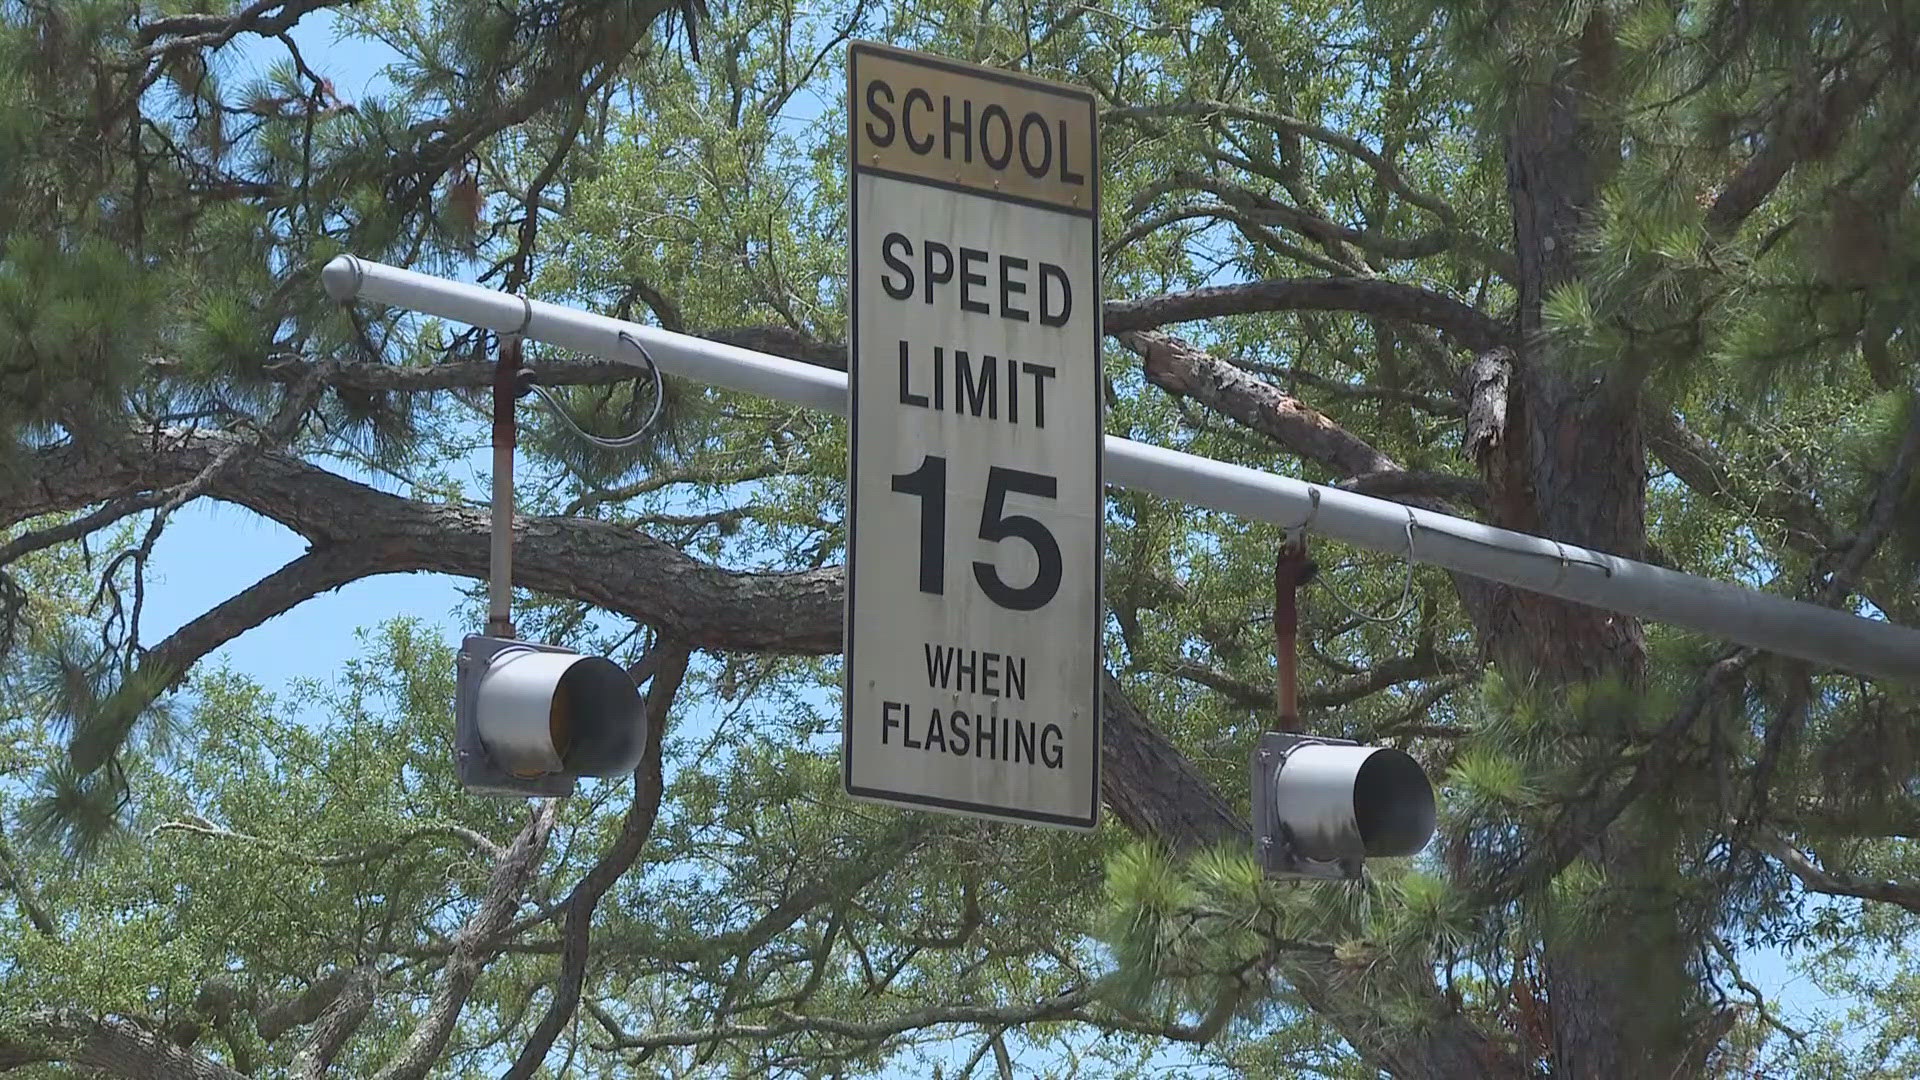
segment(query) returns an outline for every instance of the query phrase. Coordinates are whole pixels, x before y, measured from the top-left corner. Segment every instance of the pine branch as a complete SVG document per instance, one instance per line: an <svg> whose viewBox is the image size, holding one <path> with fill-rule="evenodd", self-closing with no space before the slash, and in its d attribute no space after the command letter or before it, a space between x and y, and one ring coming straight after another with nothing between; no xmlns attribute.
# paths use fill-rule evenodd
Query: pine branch
<svg viewBox="0 0 1920 1080"><path fill-rule="evenodd" d="M1121 343L1143 357L1146 379L1170 393L1191 398L1210 409L1272 439L1293 452L1345 476L1399 472L1399 463L1290 395L1180 339L1155 331L1121 331L1116 335Z"/></svg>
<svg viewBox="0 0 1920 1080"><path fill-rule="evenodd" d="M1804 492L1786 485L1763 482L1756 490L1726 459L1712 443L1686 426L1676 414L1664 409L1645 409L1647 446L1690 490L1726 508L1744 514L1758 514L1784 527L1787 545L1804 554L1819 558L1838 545L1836 531L1815 502Z"/></svg>
<svg viewBox="0 0 1920 1080"><path fill-rule="evenodd" d="M277 411L266 423L257 427L253 439L229 442L198 474L164 492L165 498L156 508L139 546L113 559L102 574L100 591L107 592L120 564L130 558L133 564L134 600L125 638L130 654L138 651L142 608L144 603L145 566L172 513L205 493L219 478L232 472L264 448L284 445L317 401L333 364L325 362L313 365L289 391Z"/></svg>
<svg viewBox="0 0 1920 1080"><path fill-rule="evenodd" d="M533 56L510 59L504 70L518 69L517 92L507 97L484 93L469 106L409 128L410 145L395 148L390 157L391 178L387 191L393 204L406 210L422 207L445 175L472 157L486 141L533 118L554 105L574 99L592 71L614 69L624 62L650 31L653 21L668 11L668 3L607 6L594 12L601 15L600 32L590 39L551 43L542 63ZM645 12L645 18L631 18L637 9Z"/></svg>
<svg viewBox="0 0 1920 1080"><path fill-rule="evenodd" d="M177 832L220 840L229 840L260 848L277 856L306 865L323 868L358 865L386 859L417 840L433 837L449 837L457 840L479 854L497 859L501 853L497 845L482 834L466 827L452 824L433 825L415 829L396 839L353 851L331 854L312 853L274 839L236 832L199 821L170 821L159 824L148 832L150 841L163 833Z"/></svg>
<svg viewBox="0 0 1920 1080"><path fill-rule="evenodd" d="M1867 563L1892 529L1896 516L1903 504L1916 468L1920 463L1920 389L1909 395L1908 424L1890 467L1877 486L1863 525L1833 571L1826 593L1828 603L1837 602L1847 590L1857 588L1857 581Z"/></svg>
<svg viewBox="0 0 1920 1080"><path fill-rule="evenodd" d="M1129 245L1165 227L1185 221L1208 218L1210 224L1230 224L1255 247L1334 277L1344 277L1354 273L1354 268L1290 242L1266 226L1253 220L1239 209L1222 202L1186 203L1138 221L1117 237L1102 246L1108 258L1123 250Z"/></svg>
<svg viewBox="0 0 1920 1080"><path fill-rule="evenodd" d="M1486 886L1481 897L1489 905L1510 904L1547 883L1608 830L1631 804L1654 789L1680 762L1674 744L1699 721L1709 707L1740 684L1740 677L1760 656L1756 650L1742 649L1708 667L1686 702L1642 744L1627 780L1611 791L1606 790L1612 770L1596 771L1583 791L1568 800L1558 816L1530 846L1521 863Z"/></svg>
<svg viewBox="0 0 1920 1080"><path fill-rule="evenodd" d="M1281 202L1244 186L1193 172L1180 171L1144 189L1133 204L1137 207L1161 193L1194 190L1207 192L1256 223L1282 227L1323 246L1334 245L1333 257L1342 263L1353 261L1353 272L1365 273L1358 251L1393 261L1413 261L1444 253L1456 244L1456 237L1444 230L1412 238L1382 236L1328 220L1324 215ZM1254 163L1214 150L1210 156L1241 169L1258 171Z"/></svg>
<svg viewBox="0 0 1920 1080"><path fill-rule="evenodd" d="M1410 655L1391 657L1377 662L1357 675L1301 693L1298 701L1302 709L1328 709L1347 705L1408 682L1430 679L1470 669L1473 665L1465 658L1430 652L1421 652ZM1201 685L1220 693L1240 707L1265 711L1274 707L1271 688L1255 685L1195 661L1181 660L1165 666L1164 674Z"/></svg>
<svg viewBox="0 0 1920 1080"><path fill-rule="evenodd" d="M1180 339L1159 332L1118 330L1114 336L1143 358L1147 379L1178 397L1187 396L1248 429L1267 436L1293 452L1338 474L1361 479L1361 485L1401 492L1390 496L1408 504L1445 513L1458 513L1457 509L1428 489L1436 485L1389 478L1405 472L1395 460L1280 389L1250 375L1239 366L1220 360ZM1469 616L1483 626L1492 609L1492 586L1464 574L1452 573L1449 577ZM1470 481L1448 479L1438 486L1480 492Z"/></svg>
<svg viewBox="0 0 1920 1080"><path fill-rule="evenodd" d="M27 532L0 546L0 568L8 565L30 554L60 544L83 538L130 516L161 505L169 500L170 493L157 491L111 500L100 508L61 524Z"/></svg>
<svg viewBox="0 0 1920 1080"><path fill-rule="evenodd" d="M241 633L285 612L308 598L370 575L379 564L379 552L366 545L341 545L310 551L186 624L143 655L137 667L105 701L96 716L77 719L69 751L76 768L89 773L114 757L144 711L176 684L200 658Z"/></svg>
<svg viewBox="0 0 1920 1080"><path fill-rule="evenodd" d="M1377 173L1389 189L1410 204L1429 211L1450 227L1457 219L1456 213L1444 199L1414 188L1394 164L1356 138L1296 117L1215 101L1184 102L1108 109L1100 115L1103 122L1128 122L1151 117L1177 117L1208 120L1219 118L1253 122L1277 131L1306 138L1342 152L1362 162Z"/></svg>
<svg viewBox="0 0 1920 1080"><path fill-rule="evenodd" d="M1339 482L1338 487L1361 494L1405 502L1436 500L1470 506L1485 512L1490 507L1490 493L1485 482L1477 478L1450 473L1395 469L1355 476Z"/></svg>
<svg viewBox="0 0 1920 1080"><path fill-rule="evenodd" d="M218 47L244 32L272 37L292 29L306 14L337 4L339 0L257 0L232 14L188 13L168 16L144 22L135 40L142 48L160 43L167 49Z"/></svg>
<svg viewBox="0 0 1920 1080"><path fill-rule="evenodd" d="M566 160L586 120L591 102L613 76L617 65L607 64L574 95L571 107L545 163L530 181L521 200L524 212L517 234L517 246L509 259L510 265L502 287L503 291L519 293L533 276L532 262L537 244L543 192L558 174Z"/></svg>
<svg viewBox="0 0 1920 1080"><path fill-rule="evenodd" d="M713 469L691 469L680 471L658 472L628 484L591 491L581 495L568 504L561 516L573 517L590 508L611 502L623 502L676 485L693 485L718 487L795 474L795 469L779 462L762 459L751 465L731 470Z"/></svg>
<svg viewBox="0 0 1920 1080"><path fill-rule="evenodd" d="M935 1026L956 1024L1013 1026L1065 1018L1095 999L1095 987L1085 986L1046 1000L1022 1006L938 1006L877 1020L851 1021L833 1017L774 1010L772 1022L763 1024L734 1024L631 1035L609 1030L612 1040L608 1048L646 1050L674 1046L692 1046L745 1039L766 1040L801 1033L825 1034L864 1041L879 1040Z"/></svg>
<svg viewBox="0 0 1920 1080"><path fill-rule="evenodd" d="M1413 407L1434 416L1453 418L1464 416L1466 407L1458 397L1430 393L1398 387L1348 382L1291 366L1253 361L1231 360L1238 367L1278 383L1300 384L1312 388L1317 394L1345 399L1378 401Z"/></svg>
<svg viewBox="0 0 1920 1080"><path fill-rule="evenodd" d="M13 891L21 911L27 916L29 923L39 934L51 940L57 940L57 927L39 900L24 871L4 837L0 837L0 883Z"/></svg>
<svg viewBox="0 0 1920 1080"><path fill-rule="evenodd" d="M1843 807L1824 799L1808 798L1796 809L1788 811L1776 809L1773 816L1789 825L1792 831L1802 836L1813 834L1848 838L1899 839L1920 840L1920 806L1912 803L1877 806Z"/></svg>

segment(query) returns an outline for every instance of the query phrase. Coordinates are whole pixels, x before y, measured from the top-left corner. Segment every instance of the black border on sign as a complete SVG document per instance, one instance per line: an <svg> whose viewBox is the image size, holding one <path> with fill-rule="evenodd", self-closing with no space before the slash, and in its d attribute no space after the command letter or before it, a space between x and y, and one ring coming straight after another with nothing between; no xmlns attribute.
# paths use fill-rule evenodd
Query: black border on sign
<svg viewBox="0 0 1920 1080"><path fill-rule="evenodd" d="M1067 207L1043 200L970 186L965 184L935 179L870 165L863 165L855 161L852 172L897 180L902 182L1011 203L1070 216L1092 218L1096 220L1096 240L1097 236L1097 215L1090 209ZM1097 196L1097 182L1094 187Z"/></svg>
<svg viewBox="0 0 1920 1080"><path fill-rule="evenodd" d="M1101 279L1099 133L1094 97L1089 90L1015 73L979 67L874 43L856 41L849 44L847 67L847 144L849 171L849 434L847 538L848 563L843 613L844 667L842 761L843 789L849 796L954 810L986 817L1091 830L1098 826L1105 723L1102 707L1104 606L1104 399L1101 393L1104 291ZM852 631L855 600L852 560L857 522L859 381L859 264L856 231L859 219L858 176L861 172L976 196L1006 201L1091 220L1094 234L1091 247L1094 329L1093 360L1096 376L1091 381L1095 423L1093 520L1095 529L1092 655L1094 675L1091 704L1093 766L1085 817L1049 814L938 797L858 787L852 783L853 755L854 640ZM1086 105L1094 160L1090 166L1091 205L1084 210L862 166L856 160L858 100L855 76L858 56L862 53L1048 93Z"/></svg>

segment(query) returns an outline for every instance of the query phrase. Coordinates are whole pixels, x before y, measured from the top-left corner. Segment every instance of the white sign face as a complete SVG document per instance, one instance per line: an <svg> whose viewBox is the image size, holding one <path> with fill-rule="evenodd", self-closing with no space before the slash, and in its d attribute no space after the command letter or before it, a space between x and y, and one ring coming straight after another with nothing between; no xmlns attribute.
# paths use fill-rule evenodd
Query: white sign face
<svg viewBox="0 0 1920 1080"><path fill-rule="evenodd" d="M856 43L849 54L852 185L851 471L844 783L856 799L1074 828L1093 828L1099 808L1102 442L1095 110L1089 91L889 48Z"/></svg>

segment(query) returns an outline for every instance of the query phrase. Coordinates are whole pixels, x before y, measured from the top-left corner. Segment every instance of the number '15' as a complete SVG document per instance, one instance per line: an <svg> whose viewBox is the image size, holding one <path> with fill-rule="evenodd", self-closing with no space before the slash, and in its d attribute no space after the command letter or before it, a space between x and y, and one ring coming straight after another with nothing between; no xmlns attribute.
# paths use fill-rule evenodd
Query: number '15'
<svg viewBox="0 0 1920 1080"><path fill-rule="evenodd" d="M1005 513L1005 499L1010 492L1051 499L1057 498L1057 482L1054 476L995 466L991 468L977 536L992 543L1011 539L1023 541L1032 548L1038 560L1038 573L1032 583L1018 587L1007 585L992 562L974 560L972 567L976 581L988 598L1003 608L1026 611L1042 607L1055 597L1062 581L1062 556L1056 539L1043 523L1029 516ZM919 591L938 595L944 593L947 458L928 454L914 471L891 476L891 490L921 498Z"/></svg>

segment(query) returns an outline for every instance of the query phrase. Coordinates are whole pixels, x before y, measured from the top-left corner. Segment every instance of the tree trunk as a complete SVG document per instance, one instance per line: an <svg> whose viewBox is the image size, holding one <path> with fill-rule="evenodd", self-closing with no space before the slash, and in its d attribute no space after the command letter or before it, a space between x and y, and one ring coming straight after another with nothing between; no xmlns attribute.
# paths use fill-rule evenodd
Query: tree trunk
<svg viewBox="0 0 1920 1080"><path fill-rule="evenodd" d="M1602 180L1618 153L1593 108L1594 94L1607 81L1607 31L1594 16L1575 62L1558 65L1551 83L1526 87L1508 138L1509 195L1515 227L1521 349L1513 375L1502 437L1483 460L1499 525L1633 558L1641 557L1645 544L1645 448L1638 407L1639 386L1631 364L1590 371L1570 361L1543 332L1542 301L1557 287L1577 278L1581 232ZM1682 1064L1686 1025L1695 1014L1683 935L1674 905L1644 886L1660 879L1671 850L1629 815L1581 854L1607 877L1601 914L1547 910L1544 938L1556 1078L1665 1077ZM1644 639L1637 620L1529 593L1504 590L1485 642L1493 661L1514 685L1564 687L1605 679L1638 688L1645 680ZM1569 732L1569 738L1610 739L1620 733L1599 728Z"/></svg>

